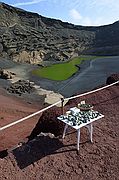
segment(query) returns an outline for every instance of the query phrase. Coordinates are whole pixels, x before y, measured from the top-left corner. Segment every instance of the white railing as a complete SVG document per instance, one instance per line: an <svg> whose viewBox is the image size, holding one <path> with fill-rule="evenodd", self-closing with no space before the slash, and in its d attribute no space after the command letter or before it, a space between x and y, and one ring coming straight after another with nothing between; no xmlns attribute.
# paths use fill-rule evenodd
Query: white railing
<svg viewBox="0 0 119 180"><path fill-rule="evenodd" d="M0 128L0 132L1 131L15 125L16 124L17 124L26 120L30 118L43 112L60 103L62 103L62 100L59 101L49 106L38 111L23 118L11 123L4 126ZM119 81L116 81L116 82L106 86L99 88L95 90L94 90L81 94L67 98L63 99L63 101L66 101L80 97L90 94L94 93L98 91L100 91L107 88L119 83Z"/></svg>

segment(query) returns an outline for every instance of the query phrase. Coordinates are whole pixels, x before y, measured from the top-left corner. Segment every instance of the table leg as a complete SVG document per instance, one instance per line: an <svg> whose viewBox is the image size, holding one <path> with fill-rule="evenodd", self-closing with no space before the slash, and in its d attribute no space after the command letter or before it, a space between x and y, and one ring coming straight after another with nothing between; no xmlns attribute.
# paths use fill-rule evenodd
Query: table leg
<svg viewBox="0 0 119 180"><path fill-rule="evenodd" d="M66 131L68 127L67 123L64 128L64 130L62 138L64 138L66 133Z"/></svg>
<svg viewBox="0 0 119 180"><path fill-rule="evenodd" d="M80 129L78 129L77 132L77 151L79 151L79 147L80 139Z"/></svg>
<svg viewBox="0 0 119 180"><path fill-rule="evenodd" d="M90 135L90 140L93 144L92 136L93 132L93 126L91 122L90 124L86 126L88 128Z"/></svg>

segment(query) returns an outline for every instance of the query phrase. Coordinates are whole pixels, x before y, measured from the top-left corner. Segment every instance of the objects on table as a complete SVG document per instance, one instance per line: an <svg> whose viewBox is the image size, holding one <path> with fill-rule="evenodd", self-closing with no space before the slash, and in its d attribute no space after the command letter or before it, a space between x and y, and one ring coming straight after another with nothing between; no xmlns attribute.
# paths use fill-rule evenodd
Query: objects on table
<svg viewBox="0 0 119 180"><path fill-rule="evenodd" d="M84 111L83 109L83 111L76 107L72 107L74 108L70 108L70 110L66 112L66 115L61 115L60 118L68 123L72 126L79 126L80 124L89 122L95 118L99 117L100 116L102 115L98 112L91 109L92 110L88 110Z"/></svg>
<svg viewBox="0 0 119 180"><path fill-rule="evenodd" d="M93 109L93 106L89 104L85 103L85 101L81 101L79 105L78 103L78 108L82 111L89 111Z"/></svg>

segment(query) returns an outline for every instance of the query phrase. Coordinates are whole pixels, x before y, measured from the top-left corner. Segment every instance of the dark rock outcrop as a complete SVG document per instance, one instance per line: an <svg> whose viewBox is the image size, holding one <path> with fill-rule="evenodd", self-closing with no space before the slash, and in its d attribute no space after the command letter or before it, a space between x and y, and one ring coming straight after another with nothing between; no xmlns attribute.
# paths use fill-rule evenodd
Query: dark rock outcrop
<svg viewBox="0 0 119 180"><path fill-rule="evenodd" d="M24 93L31 93L34 89L34 88L30 82L24 80L20 80L14 83L9 87L8 86L7 90L9 93L18 94L20 96Z"/></svg>
<svg viewBox="0 0 119 180"><path fill-rule="evenodd" d="M113 74L107 78L106 83L108 85L113 83L117 81L119 81L119 74ZM119 84L119 83L117 84L118 86Z"/></svg>
<svg viewBox="0 0 119 180"><path fill-rule="evenodd" d="M104 26L96 27L86 27L74 25L66 22L62 22L62 21L44 17L35 13L28 12L18 8L13 7L3 3L0 3L0 55L8 58L8 57L15 61L22 62L26 62L34 64L40 64L43 60L52 61L65 61L73 57L81 54L81 53L85 54L112 55L119 55L119 22L115 22L114 24Z"/></svg>
<svg viewBox="0 0 119 180"><path fill-rule="evenodd" d="M3 79L12 79L15 74L16 73L13 73L3 69L0 69L0 78Z"/></svg>
<svg viewBox="0 0 119 180"><path fill-rule="evenodd" d="M49 109L44 112L43 113L35 127L29 137L29 141L30 140L34 138L42 132L45 133L51 133L55 135L56 136L58 136L62 134L63 133L64 125L63 123L57 120L57 118L60 114L61 116L61 108L56 107L52 107L54 108Z"/></svg>

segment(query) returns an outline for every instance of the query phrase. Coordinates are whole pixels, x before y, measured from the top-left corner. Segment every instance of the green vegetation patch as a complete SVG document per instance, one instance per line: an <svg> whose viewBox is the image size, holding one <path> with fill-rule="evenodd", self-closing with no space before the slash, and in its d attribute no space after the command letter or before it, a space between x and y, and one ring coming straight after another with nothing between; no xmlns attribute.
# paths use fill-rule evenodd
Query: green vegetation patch
<svg viewBox="0 0 119 180"><path fill-rule="evenodd" d="M78 67L76 65L82 64L80 63L85 60L90 60L96 58L96 56L79 56L81 57L74 58L70 61L64 63L56 64L50 66L37 69L36 69L32 71L33 75L34 75L45 78L52 80L55 80L60 81L68 79L70 77L78 71Z"/></svg>

